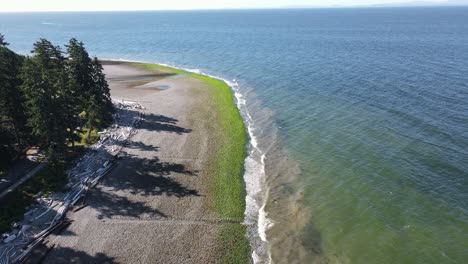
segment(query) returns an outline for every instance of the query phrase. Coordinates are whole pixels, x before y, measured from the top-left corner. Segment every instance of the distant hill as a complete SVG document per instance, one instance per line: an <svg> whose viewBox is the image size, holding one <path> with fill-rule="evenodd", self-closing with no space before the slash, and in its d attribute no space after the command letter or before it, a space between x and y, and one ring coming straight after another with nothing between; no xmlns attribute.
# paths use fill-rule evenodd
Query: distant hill
<svg viewBox="0 0 468 264"><path fill-rule="evenodd" d="M365 5L293 5L285 6L282 8L336 8L359 7L422 7L435 6L433 7L440 6L468 6L468 0L448 0L443 2L437 1L420 1L398 2L392 2L379 4Z"/></svg>
<svg viewBox="0 0 468 264"><path fill-rule="evenodd" d="M388 3L382 4L370 5L368 6L377 7L403 7L432 6L468 6L468 0L450 0L442 2L428 1L415 1L400 3Z"/></svg>

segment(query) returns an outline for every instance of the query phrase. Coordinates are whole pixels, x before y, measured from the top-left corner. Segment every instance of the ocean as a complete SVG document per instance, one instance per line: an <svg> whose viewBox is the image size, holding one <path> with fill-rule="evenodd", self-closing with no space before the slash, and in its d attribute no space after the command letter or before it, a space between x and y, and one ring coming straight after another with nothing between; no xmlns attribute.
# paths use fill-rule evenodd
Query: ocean
<svg viewBox="0 0 468 264"><path fill-rule="evenodd" d="M4 34L12 49L27 55L38 38L46 38L58 45L64 45L72 36L84 41L90 53L100 58L132 60L163 63L216 76L229 82L236 93L238 105L248 126L251 139L249 156L246 161L247 201L246 220L256 263L465 263L468 259L468 7L433 8L303 9L273 10L193 11L0 14L0 33Z"/></svg>

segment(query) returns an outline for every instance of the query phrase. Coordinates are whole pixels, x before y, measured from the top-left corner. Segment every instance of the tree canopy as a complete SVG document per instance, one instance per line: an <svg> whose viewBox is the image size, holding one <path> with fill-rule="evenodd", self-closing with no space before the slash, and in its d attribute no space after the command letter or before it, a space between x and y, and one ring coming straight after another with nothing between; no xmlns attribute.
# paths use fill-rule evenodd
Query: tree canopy
<svg viewBox="0 0 468 264"><path fill-rule="evenodd" d="M23 143L29 132L26 126L26 117L24 113L24 94L19 88L22 82L22 81L19 75L24 59L23 57L16 54L7 48L7 44L4 40L3 35L0 34L0 118L0 158L3 161L8 160L10 155L16 151L16 144Z"/></svg>
<svg viewBox="0 0 468 264"><path fill-rule="evenodd" d="M0 36L0 46L6 46L10 44L4 41L4 37L1 33Z"/></svg>
<svg viewBox="0 0 468 264"><path fill-rule="evenodd" d="M97 58L92 59L86 50L83 43L73 38L66 46L66 52L46 39L41 39L34 44L31 56L25 57L16 54L8 48L3 35L0 34L0 129L1 139L0 148L7 149L19 149L18 146L33 145L38 145L48 150L49 160L62 160L67 147L79 139L79 135L86 127L89 131L103 128L112 121L113 106L111 101L109 87L102 71L102 67Z"/></svg>

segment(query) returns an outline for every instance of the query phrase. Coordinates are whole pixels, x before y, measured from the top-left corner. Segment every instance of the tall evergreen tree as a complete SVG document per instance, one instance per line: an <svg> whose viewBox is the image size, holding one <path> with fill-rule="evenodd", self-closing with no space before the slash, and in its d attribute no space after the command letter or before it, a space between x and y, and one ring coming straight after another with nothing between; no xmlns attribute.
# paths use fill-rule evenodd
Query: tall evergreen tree
<svg viewBox="0 0 468 264"><path fill-rule="evenodd" d="M112 121L112 114L114 110L110 95L110 91L109 87L102 70L103 70L102 66L96 58L92 62L92 74L93 82L91 88L89 92L89 97L88 104L86 110L86 126L89 128L88 137L90 136L92 129L101 128L108 124Z"/></svg>
<svg viewBox="0 0 468 264"><path fill-rule="evenodd" d="M27 140L27 136L29 132L26 125L26 117L24 111L24 96L22 92L19 88L21 81L19 77L19 74L24 58L7 48L8 43L4 42L4 37L0 33L0 121L4 135L9 134L14 138L14 142L18 144L24 144ZM7 138L3 137L4 141Z"/></svg>
<svg viewBox="0 0 468 264"><path fill-rule="evenodd" d="M9 45L9 43L5 42L4 37L4 35L0 34L0 46L4 46L2 47Z"/></svg>
<svg viewBox="0 0 468 264"><path fill-rule="evenodd" d="M53 45L45 39L41 39L34 44L33 57L27 59L24 64L21 77L23 81L22 88L25 94L28 113L28 122L32 128L32 132L40 138L43 144L47 146L49 150L49 158L53 161L62 160L66 145L65 147L68 126L67 123L70 119L68 108L68 87L69 85L68 76L65 69L65 59L60 48Z"/></svg>
<svg viewBox="0 0 468 264"><path fill-rule="evenodd" d="M110 97L109 88L102 71L102 67L96 59L92 60L86 50L83 43L72 38L67 46L67 50L69 55L69 68L70 76L74 83L76 91L81 95L80 99L83 112L84 110L84 122L88 129L88 139L93 129L101 128L111 120L113 108Z"/></svg>
<svg viewBox="0 0 468 264"><path fill-rule="evenodd" d="M73 94L75 94L77 111L79 115L84 117L83 124L89 127L88 123L90 118L94 118L89 113L88 109L92 103L90 99L93 85L93 81L91 73L92 71L92 67L91 60L82 42L80 42L74 38L72 38L67 46L68 60L68 70L71 84L70 86ZM90 133L92 129L92 125L89 131Z"/></svg>
<svg viewBox="0 0 468 264"><path fill-rule="evenodd" d="M82 42L80 42L74 38L72 38L67 46L67 51L69 58L68 62L68 66L70 77L73 81L74 87L73 92L79 93L75 97L79 97L82 109L86 109L86 102L89 100L91 87L93 86L93 81L91 73L92 71L92 61L89 56Z"/></svg>
<svg viewBox="0 0 468 264"><path fill-rule="evenodd" d="M110 91L102 67L97 58L91 59L82 42L72 38L66 48L70 58L65 58L61 49L45 39L41 39L34 44L31 57L25 58L17 55L8 49L4 37L0 33L0 129L1 139L0 146L12 146L11 142L22 143L28 134L34 135L40 145L48 148L51 161L59 161L63 159L66 148L67 141L72 143L79 139L78 128L84 125L89 128L90 134L93 129L100 129L112 120L113 107L110 95ZM85 117L80 119L80 114Z"/></svg>
<svg viewBox="0 0 468 264"><path fill-rule="evenodd" d="M93 69L92 74L95 86L94 88L96 101L98 102L98 109L99 117L101 121L101 125L106 125L112 122L112 114L114 113L114 109L110 93L110 89L108 84L105 78L105 74L103 72L103 68L102 66L96 57L94 57L92 65L93 65Z"/></svg>

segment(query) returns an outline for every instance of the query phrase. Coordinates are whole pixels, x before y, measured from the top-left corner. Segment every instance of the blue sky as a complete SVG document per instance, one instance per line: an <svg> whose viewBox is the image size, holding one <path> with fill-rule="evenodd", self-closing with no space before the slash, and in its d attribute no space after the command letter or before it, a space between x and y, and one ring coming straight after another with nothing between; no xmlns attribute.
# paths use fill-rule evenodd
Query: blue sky
<svg viewBox="0 0 468 264"><path fill-rule="evenodd" d="M1 0L0 11L4 12L19 11L93 11L116 10L164 10L205 9L242 8L271 8L300 6L324 7L343 6L351 6L374 5L393 3L402 3L413 2L416 0ZM448 0L422 0L425 2L430 2L443 3Z"/></svg>

